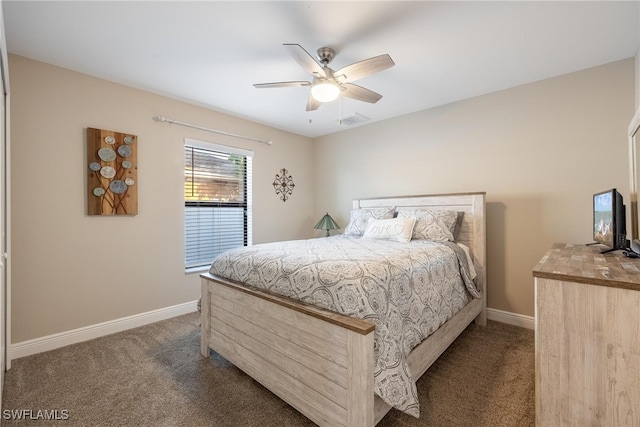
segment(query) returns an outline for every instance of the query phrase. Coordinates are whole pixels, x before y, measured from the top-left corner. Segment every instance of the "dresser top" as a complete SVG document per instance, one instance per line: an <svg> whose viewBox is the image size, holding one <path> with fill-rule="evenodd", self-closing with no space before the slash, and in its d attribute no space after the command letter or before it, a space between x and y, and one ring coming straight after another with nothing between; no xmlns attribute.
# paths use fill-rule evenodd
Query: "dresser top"
<svg viewBox="0 0 640 427"><path fill-rule="evenodd" d="M640 291L640 258L629 258L623 255L621 251L614 251L602 254L603 246L578 244L556 243L547 252L533 270L533 276L537 278L544 278L604 286L623 288Z"/></svg>

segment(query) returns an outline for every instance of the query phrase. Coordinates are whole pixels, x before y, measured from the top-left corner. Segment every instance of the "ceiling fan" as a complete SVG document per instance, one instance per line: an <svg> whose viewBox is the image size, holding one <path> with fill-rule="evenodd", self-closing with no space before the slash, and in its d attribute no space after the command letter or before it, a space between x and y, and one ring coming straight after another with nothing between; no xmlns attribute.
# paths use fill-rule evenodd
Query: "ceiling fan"
<svg viewBox="0 0 640 427"><path fill-rule="evenodd" d="M353 82L396 65L388 54L380 55L351 64L335 71L327 66L335 57L336 53L334 49L327 47L317 49L317 60L312 57L303 47L297 44L283 44L294 59L305 71L314 77L312 82L306 81L296 81L265 83L253 84L257 88L296 87L311 86L311 91L305 111L312 111L318 109L323 102L331 102L341 95L364 102L375 103L381 99L382 95L352 83Z"/></svg>

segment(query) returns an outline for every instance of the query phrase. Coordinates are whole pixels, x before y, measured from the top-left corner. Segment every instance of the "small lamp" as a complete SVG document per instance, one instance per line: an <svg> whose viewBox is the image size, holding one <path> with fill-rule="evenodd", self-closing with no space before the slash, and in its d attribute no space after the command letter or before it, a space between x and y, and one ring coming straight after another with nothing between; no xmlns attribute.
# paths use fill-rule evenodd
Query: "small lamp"
<svg viewBox="0 0 640 427"><path fill-rule="evenodd" d="M327 212L316 225L315 225L314 229L321 229L326 230L326 237L330 237L330 230L340 229L340 227Z"/></svg>

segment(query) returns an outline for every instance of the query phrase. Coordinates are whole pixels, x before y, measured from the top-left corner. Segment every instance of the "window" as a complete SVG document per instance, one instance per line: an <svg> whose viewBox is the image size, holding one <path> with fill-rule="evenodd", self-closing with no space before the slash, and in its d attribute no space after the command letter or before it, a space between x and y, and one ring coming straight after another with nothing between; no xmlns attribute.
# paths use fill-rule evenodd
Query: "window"
<svg viewBox="0 0 640 427"><path fill-rule="evenodd" d="M251 245L251 209L252 205L251 196L252 152L245 150L185 139L185 269L191 269L209 266L214 258L222 252L237 247Z"/></svg>

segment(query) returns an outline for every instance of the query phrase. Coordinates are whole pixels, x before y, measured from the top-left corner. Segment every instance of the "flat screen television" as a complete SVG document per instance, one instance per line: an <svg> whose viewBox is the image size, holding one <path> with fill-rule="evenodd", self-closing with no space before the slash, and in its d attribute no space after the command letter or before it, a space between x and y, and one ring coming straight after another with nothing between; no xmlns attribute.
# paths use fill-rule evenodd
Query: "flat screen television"
<svg viewBox="0 0 640 427"><path fill-rule="evenodd" d="M609 247L602 253L617 250L625 250L629 247L626 237L626 208L624 204L622 195L615 189L605 191L594 194L593 199L593 238L596 242Z"/></svg>

